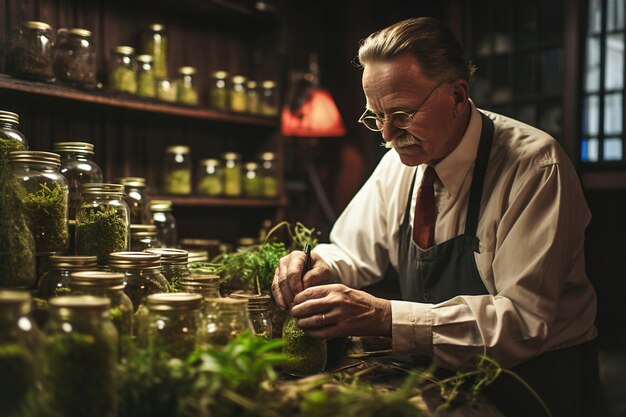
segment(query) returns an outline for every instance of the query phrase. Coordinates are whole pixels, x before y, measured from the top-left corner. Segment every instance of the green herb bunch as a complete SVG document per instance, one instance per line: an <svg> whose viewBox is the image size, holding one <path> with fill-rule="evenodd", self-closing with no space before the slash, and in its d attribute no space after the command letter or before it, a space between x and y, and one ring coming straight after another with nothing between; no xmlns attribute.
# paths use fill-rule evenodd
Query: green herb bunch
<svg viewBox="0 0 626 417"><path fill-rule="evenodd" d="M28 288L34 284L36 279L35 242L33 237L27 225L22 213L14 213L10 216L6 213L0 212L0 287L9 288Z"/></svg>
<svg viewBox="0 0 626 417"><path fill-rule="evenodd" d="M77 254L82 255L94 255L98 257L98 264L106 264L109 253L127 250L127 241L128 233L126 221L117 211L115 206L111 206L107 205L96 208L84 209L78 209L81 213L76 220L76 242Z"/></svg>
<svg viewBox="0 0 626 417"><path fill-rule="evenodd" d="M25 146L24 143L17 140L12 139L0 138L0 184L1 184L6 172L8 163L8 156L10 152L16 151L25 150ZM0 193L0 211L2 208L2 196Z"/></svg>

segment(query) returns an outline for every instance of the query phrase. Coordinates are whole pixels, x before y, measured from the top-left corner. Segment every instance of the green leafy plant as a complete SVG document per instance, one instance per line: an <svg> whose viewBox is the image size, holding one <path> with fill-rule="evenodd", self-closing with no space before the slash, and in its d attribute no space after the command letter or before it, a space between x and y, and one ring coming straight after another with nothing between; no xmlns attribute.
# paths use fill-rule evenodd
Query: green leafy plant
<svg viewBox="0 0 626 417"><path fill-rule="evenodd" d="M98 264L106 264L109 253L127 250L127 226L124 218L119 214L114 206L105 206L98 209L89 209L81 216L77 217L76 228L76 246L78 255L94 255L98 257Z"/></svg>

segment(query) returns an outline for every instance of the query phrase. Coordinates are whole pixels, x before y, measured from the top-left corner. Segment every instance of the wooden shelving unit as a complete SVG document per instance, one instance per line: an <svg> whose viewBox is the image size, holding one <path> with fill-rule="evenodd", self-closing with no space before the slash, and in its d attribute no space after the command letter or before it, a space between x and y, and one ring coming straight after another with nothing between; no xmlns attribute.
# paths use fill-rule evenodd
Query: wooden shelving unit
<svg viewBox="0 0 626 417"><path fill-rule="evenodd" d="M222 207L226 208L231 207L265 207L269 208L278 207L285 207L287 204L287 199L283 197L274 199L264 198L229 198L193 196L150 196L154 200L170 200L174 206L187 207L205 207Z"/></svg>

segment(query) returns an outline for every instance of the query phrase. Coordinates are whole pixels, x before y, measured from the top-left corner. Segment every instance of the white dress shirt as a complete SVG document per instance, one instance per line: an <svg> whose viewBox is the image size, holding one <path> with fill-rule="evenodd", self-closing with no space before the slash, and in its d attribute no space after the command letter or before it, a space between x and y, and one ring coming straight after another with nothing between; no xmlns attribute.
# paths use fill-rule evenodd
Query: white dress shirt
<svg viewBox="0 0 626 417"><path fill-rule="evenodd" d="M544 132L515 120L495 113L485 112L495 124L493 143L485 179L477 234L480 241L480 253L475 253L476 264L489 295L456 297L438 304L392 301L392 343L395 354L433 355L442 366L461 367L475 354L487 354L505 367L511 367L544 352L581 343L595 338L596 295L585 273L584 252L584 233L591 217L576 172L566 154L554 139ZM329 266L339 281L353 288L364 287L380 280L389 264L398 268L399 229L404 213L412 179L417 169L416 185L411 196L411 225L413 221L416 194L426 165L409 167L402 164L395 150L390 150L384 156L371 176L338 219L329 235L331 243L318 245L315 250ZM441 243L463 233L473 170L482 124L479 112L471 102L471 118L460 144L434 167L439 179L434 185L437 210L434 242Z"/></svg>

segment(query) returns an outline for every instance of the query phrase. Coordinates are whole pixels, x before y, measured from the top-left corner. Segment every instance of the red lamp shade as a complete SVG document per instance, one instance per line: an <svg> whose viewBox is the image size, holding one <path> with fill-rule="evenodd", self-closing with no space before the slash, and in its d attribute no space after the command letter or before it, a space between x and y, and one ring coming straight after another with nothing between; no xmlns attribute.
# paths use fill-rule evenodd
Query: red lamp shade
<svg viewBox="0 0 626 417"><path fill-rule="evenodd" d="M282 111L281 120L281 131L283 136L310 137L327 137L344 136L346 132L340 113L329 91L325 89L317 88L312 88L307 93L307 97L301 106L294 111L288 106L285 106Z"/></svg>

